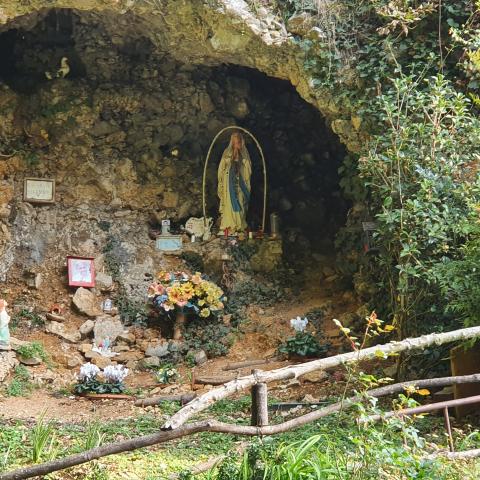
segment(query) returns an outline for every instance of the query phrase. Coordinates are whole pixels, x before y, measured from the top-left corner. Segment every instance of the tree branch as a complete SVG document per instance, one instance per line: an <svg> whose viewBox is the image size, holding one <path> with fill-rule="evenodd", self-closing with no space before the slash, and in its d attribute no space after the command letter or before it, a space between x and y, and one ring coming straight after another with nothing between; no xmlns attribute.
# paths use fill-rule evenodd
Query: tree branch
<svg viewBox="0 0 480 480"><path fill-rule="evenodd" d="M204 410L217 401L228 397L237 392L245 390L257 383L267 383L294 378L318 370L324 370L348 363L356 362L381 356L385 356L415 349L422 349L433 344L440 345L446 343L474 338L480 336L480 327L472 327L443 333L426 335L416 338L406 339L399 342L391 342L385 345L380 345L353 352L338 355L293 366L289 366L265 372L259 372L254 375L240 377L218 388L213 389L198 397L180 410L169 419L163 427L164 430L176 429L188 421L191 417Z"/></svg>

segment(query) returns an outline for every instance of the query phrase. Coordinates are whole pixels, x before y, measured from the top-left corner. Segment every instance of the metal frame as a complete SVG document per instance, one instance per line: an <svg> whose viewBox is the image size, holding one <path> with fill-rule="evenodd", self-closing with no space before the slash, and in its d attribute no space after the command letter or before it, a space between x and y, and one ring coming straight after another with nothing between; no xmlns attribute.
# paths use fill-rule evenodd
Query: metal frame
<svg viewBox="0 0 480 480"><path fill-rule="evenodd" d="M263 206L262 227L262 232L265 232L266 213L267 203L267 174L266 163L263 151L261 145L253 134L245 128L237 126L228 126L219 131L212 141L207 154L204 166L202 186L202 194L203 214L205 224L206 222L206 179L208 163L214 146L219 137L225 132L229 130L239 130L247 134L251 138L252 138L261 156L263 166L264 186Z"/></svg>

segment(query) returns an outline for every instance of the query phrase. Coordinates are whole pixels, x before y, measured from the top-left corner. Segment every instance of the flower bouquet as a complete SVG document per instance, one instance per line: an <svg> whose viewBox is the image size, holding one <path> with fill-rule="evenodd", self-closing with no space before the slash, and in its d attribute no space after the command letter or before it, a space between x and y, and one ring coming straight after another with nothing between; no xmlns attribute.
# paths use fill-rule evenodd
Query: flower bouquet
<svg viewBox="0 0 480 480"><path fill-rule="evenodd" d="M99 367L90 363L86 363L80 368L80 372L77 376L77 383L74 388L75 393L80 395L91 394L122 394L126 389L124 382L124 380L130 371L121 365L111 365L104 368L102 373ZM99 379L99 375L103 375L103 381Z"/></svg>
<svg viewBox="0 0 480 480"><path fill-rule="evenodd" d="M225 295L222 289L212 282L207 280L204 275L198 272L192 275L182 272L175 273L162 271L157 276L157 280L148 288L148 296L151 300L153 305L156 310L174 319L174 332L173 337L176 341L182 338L182 332L185 321L185 314L188 313L204 318L208 318L212 315L218 315L224 308Z"/></svg>

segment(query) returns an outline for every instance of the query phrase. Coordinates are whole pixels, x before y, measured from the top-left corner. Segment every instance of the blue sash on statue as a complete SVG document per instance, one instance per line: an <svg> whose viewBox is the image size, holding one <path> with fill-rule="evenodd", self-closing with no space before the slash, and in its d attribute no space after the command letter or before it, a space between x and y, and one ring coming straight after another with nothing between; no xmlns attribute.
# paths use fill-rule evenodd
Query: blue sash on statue
<svg viewBox="0 0 480 480"><path fill-rule="evenodd" d="M242 206L238 197L237 192L235 181L236 180L235 175L234 168L230 167L229 174L229 189L232 208L234 212L239 212L242 210ZM240 172L238 176L240 188L246 200L246 203L248 203L250 196L250 192Z"/></svg>

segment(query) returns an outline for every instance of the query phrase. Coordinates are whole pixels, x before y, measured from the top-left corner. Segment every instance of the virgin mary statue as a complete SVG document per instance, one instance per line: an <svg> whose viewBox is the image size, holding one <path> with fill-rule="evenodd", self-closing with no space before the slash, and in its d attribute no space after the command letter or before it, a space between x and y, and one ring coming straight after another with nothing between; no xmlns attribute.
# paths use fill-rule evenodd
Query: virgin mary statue
<svg viewBox="0 0 480 480"><path fill-rule="evenodd" d="M243 137L240 132L234 132L231 136L229 145L224 152L221 159L218 171L218 194L220 201L220 212L221 218L220 231L228 230L229 233L244 232L247 228L247 224L246 219L251 190L250 181L252 170L250 157Z"/></svg>

